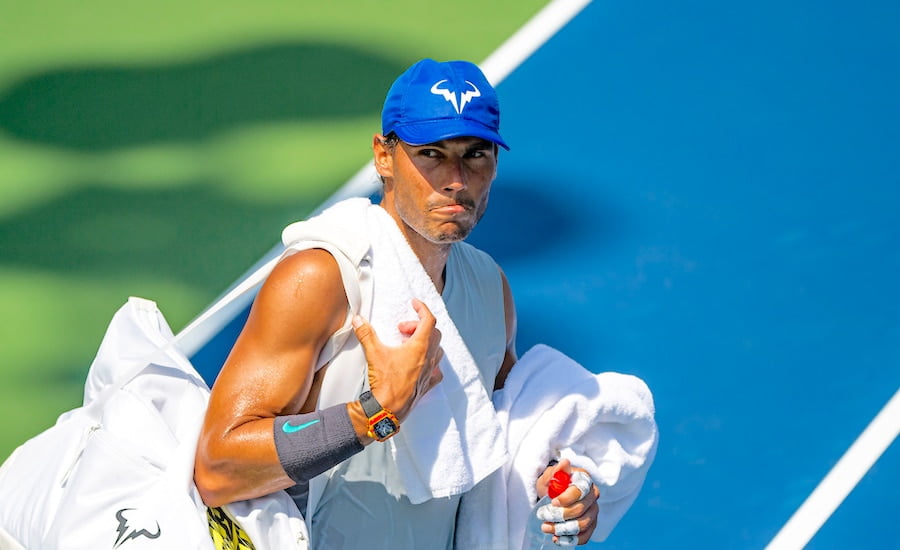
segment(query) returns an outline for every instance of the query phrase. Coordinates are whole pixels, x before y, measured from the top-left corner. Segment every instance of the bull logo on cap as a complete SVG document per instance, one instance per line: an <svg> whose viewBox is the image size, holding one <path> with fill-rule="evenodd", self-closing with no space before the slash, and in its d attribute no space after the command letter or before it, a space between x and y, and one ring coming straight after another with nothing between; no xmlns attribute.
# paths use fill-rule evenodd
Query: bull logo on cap
<svg viewBox="0 0 900 550"><path fill-rule="evenodd" d="M449 89L439 87L448 80L444 79L437 82L432 86L431 91L432 94L443 96L454 108L457 114L461 114L468 103L474 98L482 96L480 90L470 81L464 81L472 88L459 93L459 100L457 97L457 93Z"/></svg>

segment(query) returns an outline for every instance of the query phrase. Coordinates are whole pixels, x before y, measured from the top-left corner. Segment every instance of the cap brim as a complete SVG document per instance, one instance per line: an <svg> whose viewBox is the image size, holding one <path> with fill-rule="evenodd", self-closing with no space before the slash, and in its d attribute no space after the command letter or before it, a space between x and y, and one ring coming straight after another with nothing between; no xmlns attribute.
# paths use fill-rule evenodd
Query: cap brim
<svg viewBox="0 0 900 550"><path fill-rule="evenodd" d="M444 119L435 121L422 122L406 125L397 125L392 130L401 140L412 145L423 145L460 137L475 137L485 139L495 143L509 151L509 147L499 134L476 122L463 119Z"/></svg>

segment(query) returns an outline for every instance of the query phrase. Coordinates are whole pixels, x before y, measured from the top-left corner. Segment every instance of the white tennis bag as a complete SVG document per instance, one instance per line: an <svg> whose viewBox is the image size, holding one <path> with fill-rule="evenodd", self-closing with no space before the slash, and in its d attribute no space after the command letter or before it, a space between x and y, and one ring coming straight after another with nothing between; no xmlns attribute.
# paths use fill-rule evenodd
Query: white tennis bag
<svg viewBox="0 0 900 550"><path fill-rule="evenodd" d="M54 426L20 446L0 468L0 550L115 549L138 550L213 549L204 506L192 481L195 450L210 390L188 360L176 347L174 335L154 302L132 297L114 316L88 374L83 406L63 414ZM225 510L243 526L257 550L307 549L308 533L300 512L286 492L229 505Z"/></svg>

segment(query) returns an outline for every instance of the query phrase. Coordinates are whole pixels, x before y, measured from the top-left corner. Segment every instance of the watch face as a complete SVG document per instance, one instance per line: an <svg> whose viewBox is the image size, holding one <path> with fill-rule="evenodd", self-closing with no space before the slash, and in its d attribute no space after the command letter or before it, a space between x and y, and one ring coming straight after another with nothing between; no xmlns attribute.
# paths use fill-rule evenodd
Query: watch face
<svg viewBox="0 0 900 550"><path fill-rule="evenodd" d="M384 438L391 435L395 432L395 427L392 421L388 418L384 418L374 424L372 428L373 432L377 435L378 438Z"/></svg>

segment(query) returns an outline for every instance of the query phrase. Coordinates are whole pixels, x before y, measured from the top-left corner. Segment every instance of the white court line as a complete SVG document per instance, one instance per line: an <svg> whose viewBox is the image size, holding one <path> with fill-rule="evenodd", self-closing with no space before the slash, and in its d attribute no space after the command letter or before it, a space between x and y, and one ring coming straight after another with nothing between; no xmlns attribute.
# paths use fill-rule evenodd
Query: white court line
<svg viewBox="0 0 900 550"><path fill-rule="evenodd" d="M548 4L479 65L488 80L495 85L500 82L544 44L585 7L589 4L591 0L554 0Z"/></svg>
<svg viewBox="0 0 900 550"><path fill-rule="evenodd" d="M522 63L583 9L592 0L552 0L479 65L489 81L496 85ZM234 284L182 330L178 333L179 349L190 357L199 350L214 336L218 333L239 313L250 304L257 288L262 284L284 247L278 244L252 267ZM318 208L316 213L345 198L370 195L375 192L380 184L373 166L370 161Z"/></svg>
<svg viewBox="0 0 900 550"><path fill-rule="evenodd" d="M894 395L820 483L767 546L765 550L795 550L803 548L813 537L883 453L900 434L900 388Z"/></svg>

